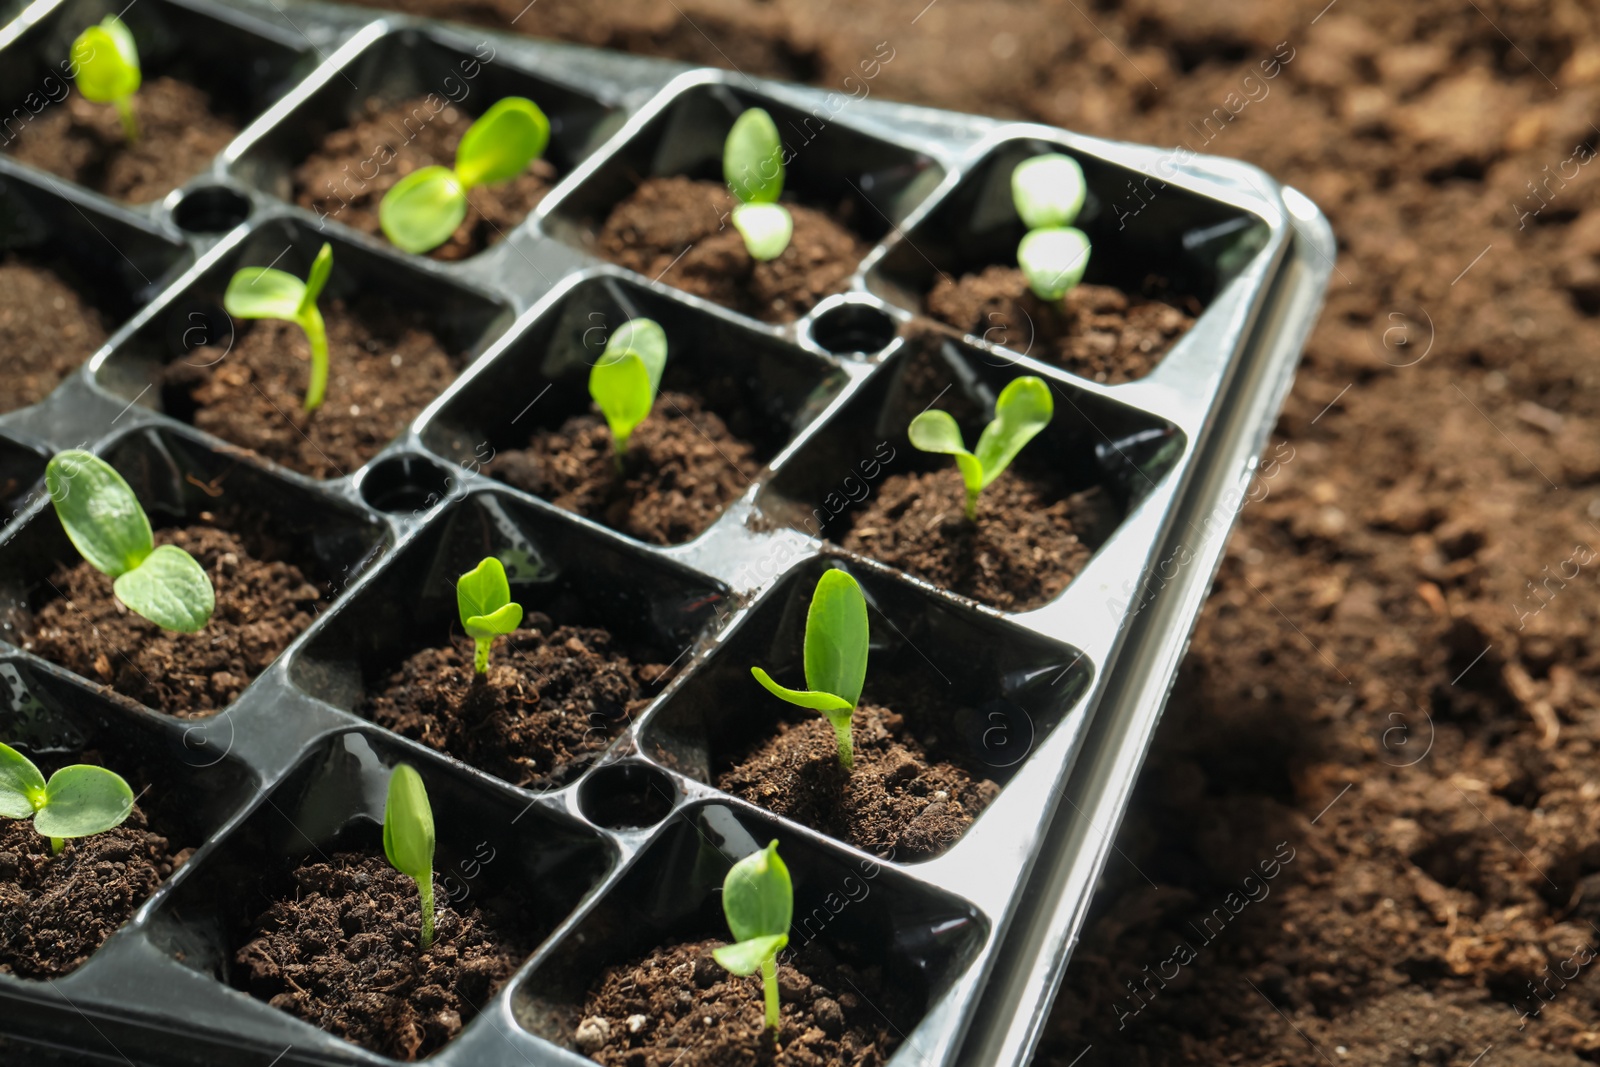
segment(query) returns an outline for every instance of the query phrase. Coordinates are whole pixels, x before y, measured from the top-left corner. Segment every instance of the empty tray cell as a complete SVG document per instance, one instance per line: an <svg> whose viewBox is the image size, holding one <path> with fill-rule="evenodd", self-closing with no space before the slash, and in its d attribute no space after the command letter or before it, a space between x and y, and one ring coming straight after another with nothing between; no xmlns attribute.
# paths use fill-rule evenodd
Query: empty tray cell
<svg viewBox="0 0 1600 1067"><path fill-rule="evenodd" d="M112 580L86 563L69 542L53 507L44 496L0 549L0 634L7 640L157 710L180 717L206 716L230 704L388 543L387 526L354 505L327 498L228 453L213 450L190 431L151 428L125 434L100 452L130 485L156 530L156 544L173 543L188 550L207 571L216 594L216 608L204 629L195 635L168 632L125 610L112 594Z"/></svg>
<svg viewBox="0 0 1600 1067"><path fill-rule="evenodd" d="M844 290L862 257L940 181L943 171L929 156L853 129L820 107L807 111L720 79L687 86L656 107L650 118L550 208L545 224L550 233L595 255L769 323L793 321L830 294ZM729 219L732 203L723 170L723 145L736 117L753 106L770 112L784 145L784 202L794 216L794 236L784 254L766 264L753 261Z"/></svg>
<svg viewBox="0 0 1600 1067"><path fill-rule="evenodd" d="M438 1050L491 1005L499 988L600 881L614 862L612 847L574 820L379 735L375 730L338 733L313 749L209 854L151 917L149 939L180 962L347 1041L395 1059L414 1060ZM389 776L401 761L414 766L422 776L435 823L437 845L433 865L436 931L432 948L422 952L417 884L391 867L384 854L382 826Z"/></svg>
<svg viewBox="0 0 1600 1067"><path fill-rule="evenodd" d="M486 40L465 48L425 29L404 29L378 37L341 65L320 71L313 89L275 123L239 148L230 168L234 176L274 196L291 201L323 218L381 238L377 206L400 177L429 165L453 166L460 139L474 120L502 98L514 96L532 100L550 120L550 142L541 159L516 179L471 190L468 216L451 238L430 254L441 261L466 258L503 239L615 124L613 108L589 95L531 72Z"/></svg>
<svg viewBox="0 0 1600 1067"><path fill-rule="evenodd" d="M731 864L774 841L793 881L794 905L788 947L778 958L782 1047L807 1050L816 1062L886 1062L900 1044L915 1049L920 1020L962 975L987 936L987 920L967 903L863 856L847 854L756 813L713 802L689 809L676 816L624 874L513 990L512 1008L522 1026L557 1045L589 1054L604 1064L665 1061L694 1049L698 1063L761 1063L763 1006L760 977L734 977L715 963L710 952L731 940L722 909L721 886ZM657 1049L655 1058L630 1050Z"/></svg>
<svg viewBox="0 0 1600 1067"><path fill-rule="evenodd" d="M938 855L955 843L1011 778L1038 741L1063 720L1087 687L1092 670L1079 651L946 599L874 567L822 556L795 567L718 644L716 650L672 691L642 725L641 750L662 764L884 858L908 863ZM831 567L843 567L860 583L868 604L870 644L865 684L852 724L855 770L847 773L841 765L833 728L821 714L791 706L766 691L750 673L759 666L782 686L805 689L803 656L806 616L818 578Z"/></svg>
<svg viewBox="0 0 1600 1067"><path fill-rule="evenodd" d="M551 509L523 501L506 491L473 493L438 515L342 607L329 616L291 661L290 677L299 688L516 785L545 789L569 782L607 748L671 678L728 601L721 586L659 556L594 531ZM456 580L491 555L502 563L523 617L516 632L494 639L485 674L475 672L473 639L462 630Z"/></svg>
<svg viewBox="0 0 1600 1067"><path fill-rule="evenodd" d="M0 53L0 124L5 128L0 149L13 157L119 200L140 204L161 198L194 175L211 169L214 159L245 126L316 65L309 39L285 27L282 31L241 12L179 0L147 0L127 5L106 0L67 0L52 9ZM138 137L130 143L114 105L92 103L75 91L72 46L77 36L109 15L119 15L135 40L143 81L131 101Z"/></svg>
<svg viewBox="0 0 1600 1067"><path fill-rule="evenodd" d="M426 446L444 458L485 473L637 539L658 545L683 544L707 530L729 503L750 489L762 469L843 387L846 376L836 363L737 322L733 317L707 311L617 276L584 279L554 299L475 372L419 429ZM589 397L589 376L613 329L638 317L655 319L667 335L668 357L653 411L632 434L619 478L611 434Z"/></svg>
<svg viewBox="0 0 1600 1067"><path fill-rule="evenodd" d="M1202 310L1266 243L1270 229L1256 216L1134 170L1044 140L1021 138L1003 141L985 155L957 185L902 235L897 235L868 271L868 284L877 294L910 310L925 313L973 336L1107 384L1146 376L1188 330ZM1058 302L1041 301L1030 292L1016 261L1017 246L1026 232L1012 200L1011 177L1017 164L1042 153L1064 153L1079 161L1089 190L1076 224L1090 239L1091 251L1083 282Z"/></svg>
<svg viewBox="0 0 1600 1067"><path fill-rule="evenodd" d="M947 411L958 421L966 447L974 448L1003 388L1030 369L930 330L920 330L788 457L757 496L757 507L768 517L905 571L946 590L1008 612L1032 610L1056 598L1130 512L1159 482L1185 448L1184 435L1167 421L1075 385L1070 378L1040 368L1052 393L1052 421L981 494L975 520L966 518L964 483L952 457L921 452L911 445L906 431L913 417L931 407Z"/></svg>
<svg viewBox="0 0 1600 1067"><path fill-rule="evenodd" d="M188 254L184 246L127 215L107 213L49 177L32 177L10 168L0 170L0 289L7 297L7 317L0 324L0 347L6 354L8 374L0 388L0 413L39 402L93 354L116 328L144 304Z"/></svg>
<svg viewBox="0 0 1600 1067"><path fill-rule="evenodd" d="M300 473L327 480L352 474L399 434L512 319L505 303L476 289L412 269L401 260L298 222L279 218L234 239L218 261L171 296L134 332L95 365L95 381L130 403L155 404L161 411ZM235 272L246 267L272 267L304 279L325 240L332 248L333 268L317 304L326 322L329 368L324 402L313 413L303 410L310 381L309 345L305 333L294 322L230 318L222 298Z"/></svg>
<svg viewBox="0 0 1600 1067"><path fill-rule="evenodd" d="M11 655L0 657L0 740L26 755L46 777L69 764L87 763L108 769L125 779L137 798L131 813L118 827L92 836L68 840L59 856L50 855L50 845L27 820L0 820L0 926L7 934L0 946L0 973L35 979L57 978L79 968L187 859L189 852L201 845L251 798L255 777L228 754L189 745L186 730L101 695L75 681Z"/></svg>

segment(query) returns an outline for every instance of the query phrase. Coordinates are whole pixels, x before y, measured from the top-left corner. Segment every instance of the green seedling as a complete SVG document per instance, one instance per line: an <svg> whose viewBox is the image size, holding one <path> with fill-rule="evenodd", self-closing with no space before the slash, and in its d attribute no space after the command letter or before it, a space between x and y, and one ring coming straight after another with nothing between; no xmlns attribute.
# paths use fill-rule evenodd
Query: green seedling
<svg viewBox="0 0 1600 1067"><path fill-rule="evenodd" d="M229 315L247 319L273 319L296 323L306 335L311 354L311 371L303 407L309 413L320 407L324 400L329 370L329 355L325 324L316 303L331 273L333 257L331 245L323 243L304 282L291 274L268 267L246 267L233 274L224 296L224 307Z"/></svg>
<svg viewBox="0 0 1600 1067"><path fill-rule="evenodd" d="M1080 283L1088 263L1090 248L1088 236L1072 226L1086 201L1087 185L1080 165L1070 157L1056 152L1033 157L1017 165L1012 174L1013 201L1018 214L1029 230L1018 245L1017 261L1033 292L1042 300L1056 301Z"/></svg>
<svg viewBox="0 0 1600 1067"><path fill-rule="evenodd" d="M462 575L457 582L457 596L460 619L466 631L475 640L475 670L480 676L487 673L492 643L495 637L514 632L521 623L524 611L519 604L511 602L509 584L504 567L496 557L486 557L472 570Z"/></svg>
<svg viewBox="0 0 1600 1067"><path fill-rule="evenodd" d="M807 690L790 690L778 684L760 667L751 667L755 679L772 694L789 703L823 713L833 727L837 739L839 760L846 771L853 771L852 716L863 689L868 657L869 629L866 603L857 581L843 570L829 569L817 582L807 614L803 654Z"/></svg>
<svg viewBox="0 0 1600 1067"><path fill-rule="evenodd" d="M111 465L86 451L70 450L56 454L46 466L46 482L56 513L70 541L91 566L113 578L113 593L127 608L163 628L182 633L196 633L205 626L215 607L214 589L202 566L187 552L174 545L154 546L151 524L129 485Z"/></svg>
<svg viewBox="0 0 1600 1067"><path fill-rule="evenodd" d="M68 838L79 838L101 833L120 825L130 814L135 798L127 782L115 773L100 767L79 764L60 768L47 781L32 761L6 744L0 744L0 818L32 819L35 830L50 840L52 854L59 854Z"/></svg>
<svg viewBox="0 0 1600 1067"><path fill-rule="evenodd" d="M667 340L663 329L653 319L629 319L611 335L602 355L591 370L589 381L590 394L606 419L613 437L615 459L619 469L632 432L650 413L657 393L667 356Z"/></svg>
<svg viewBox="0 0 1600 1067"><path fill-rule="evenodd" d="M397 764L391 773L385 807L383 830L383 843L386 856L396 870L414 880L419 890L421 917L420 945L424 951L430 947L434 939L433 863L435 845L435 832L432 811L422 779L415 769L405 764Z"/></svg>
<svg viewBox="0 0 1600 1067"><path fill-rule="evenodd" d="M1001 474L1025 445L1050 423L1053 413L1053 401L1049 387L1038 377L1024 376L1015 379L1003 389L995 404L995 417L981 433L975 452L966 451L958 424L946 411L933 409L922 412L910 424L909 437L913 446L922 451L954 456L966 487L966 517L975 520L980 493Z"/></svg>
<svg viewBox="0 0 1600 1067"><path fill-rule="evenodd" d="M776 259L787 247L793 234L793 220L788 210L778 203L783 188L785 173L782 144L775 122L763 108L750 108L743 112L734 123L724 145L724 177L737 202L730 219L741 235L751 258L760 261Z"/></svg>
<svg viewBox="0 0 1600 1067"><path fill-rule="evenodd" d="M776 955L787 946L793 908L792 882L786 866L777 853L777 843L774 839L766 849L753 853L732 866L725 879L723 887L723 910L735 943L714 949L713 956L717 963L735 975L748 976L759 970L763 979L766 1028L776 1031L780 1024Z"/></svg>
<svg viewBox="0 0 1600 1067"><path fill-rule="evenodd" d="M477 186L498 184L516 177L544 152L550 139L550 121L532 101L521 97L506 97L495 104L469 127L458 146L454 168L437 165L422 168L400 179L383 198L379 210L380 226L394 245L410 253L426 253L447 241L467 216L467 193Z"/></svg>
<svg viewBox="0 0 1600 1067"><path fill-rule="evenodd" d="M132 97L141 85L141 73L137 49L130 31L118 17L111 15L98 24L85 29L75 40L71 49L72 62L77 68L76 81L80 92L91 102L112 104L117 110L127 141L135 142L140 134L132 106Z"/></svg>

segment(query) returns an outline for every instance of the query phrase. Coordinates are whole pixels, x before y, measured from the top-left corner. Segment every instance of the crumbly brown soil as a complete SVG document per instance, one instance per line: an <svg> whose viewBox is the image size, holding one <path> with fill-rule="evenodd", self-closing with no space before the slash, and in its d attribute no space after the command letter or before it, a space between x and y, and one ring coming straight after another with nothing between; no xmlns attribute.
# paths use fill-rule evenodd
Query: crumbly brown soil
<svg viewBox="0 0 1600 1067"><path fill-rule="evenodd" d="M494 642L487 675L475 673L473 639L459 636L448 647L424 649L410 657L358 710L373 721L517 785L540 788L565 784L598 755L648 701L667 674L660 664L635 664L614 647L613 637L602 628L555 627L547 617L529 616L520 630Z"/></svg>
<svg viewBox="0 0 1600 1067"><path fill-rule="evenodd" d="M83 964L138 908L188 855L188 850L175 854L166 838L149 830L144 811L136 805L121 826L95 836L67 841L61 854L52 857L48 840L33 830L31 821L0 819L0 973L45 980L66 975Z"/></svg>
<svg viewBox="0 0 1600 1067"><path fill-rule="evenodd" d="M108 335L99 313L58 273L10 254L0 261L0 292L5 295L0 307L0 351L5 352L5 373L0 382L0 413L38 403L102 345Z"/></svg>
<svg viewBox="0 0 1600 1067"><path fill-rule="evenodd" d="M322 302L329 345L329 378L323 406L308 415L303 409L310 368L309 343L298 325L274 320L239 321L231 350L207 345L168 365L164 379L166 410L180 416L192 409L192 424L299 472L318 478L336 478L352 473L398 435L417 414L455 379L456 362L428 329L421 313L400 310L377 298L365 297L352 307L339 298Z"/></svg>
<svg viewBox="0 0 1600 1067"><path fill-rule="evenodd" d="M22 642L24 648L155 709L180 717L195 717L221 709L237 697L311 621L323 594L291 563L250 554L251 536L208 525L156 531L156 544L175 544L193 555L210 576L217 600L213 616L200 634L182 634L166 631L127 610L113 595L112 579L83 562L60 568L49 577L48 598L36 612Z"/></svg>
<svg viewBox="0 0 1600 1067"><path fill-rule="evenodd" d="M942 276L925 298L928 314L964 332L1037 358L1098 382L1116 384L1145 377L1190 328L1201 308L1189 297L1187 311L1165 301L1129 294L1110 286L1082 284L1069 291L1062 301L1043 302L1031 292L1020 269L995 265L957 279Z"/></svg>
<svg viewBox="0 0 1600 1067"><path fill-rule="evenodd" d="M885 981L879 966L858 969L839 961L818 941L779 958L780 1024L776 1044L765 1032L761 977L734 977L715 962L711 952L727 942L708 939L658 948L640 960L608 968L600 975L582 1006L576 1046L606 1067L742 1067L756 1063L785 1067L875 1067L886 1062L902 1038L899 1029L912 1008L903 990Z"/></svg>
<svg viewBox="0 0 1600 1067"><path fill-rule="evenodd" d="M114 106L91 103L75 91L59 104L51 104L17 134L9 153L16 158L111 197L133 203L144 203L161 198L207 167L241 129L232 117L213 112L208 95L195 86L164 76L146 80L134 97L133 108L140 127L138 140L129 145Z"/></svg>
<svg viewBox="0 0 1600 1067"><path fill-rule="evenodd" d="M253 995L360 1046L405 1061L421 1058L443 1046L471 1020L532 951L549 927L517 901L467 898L459 911L435 881L435 939L428 951L419 950L420 908L416 883L393 869L383 856L340 851L330 857L310 856L293 873L293 889L251 922L250 940L235 953L235 982Z"/></svg>
<svg viewBox="0 0 1600 1067"><path fill-rule="evenodd" d="M852 718L854 770L846 773L839 761L836 737L830 723L818 714L778 721L776 732L740 756L715 779L718 788L875 854L904 862L930 858L948 849L997 795L1000 787L930 753L901 714L877 704L863 701Z"/></svg>
<svg viewBox="0 0 1600 1067"><path fill-rule="evenodd" d="M1600 983L1591 964L1563 983L1600 895L1594 782L1600 779L1600 594L1577 543L1596 550L1600 443L1600 179L1589 152L1600 77L1600 13L1576 3L1341 0L1330 8L1250 0L1229 6L1142 0L1080 12L1055 5L942 0L917 17L895 0L617 0L600 15L584 0L396 0L408 9L841 88L885 40L895 53L868 85L875 97L1041 121L1124 140L1241 157L1305 191L1330 217L1341 241L1327 298L1252 504L1247 504L1107 872L1103 901L1076 951L1037 1062L1048 1067L1205 1064L1365 1067L1554 1067L1593 1061L1600 1038ZM1239 918L1123 1027L1110 1006L1125 981L1164 971L1173 942L1287 838L1300 855ZM1537 979L1556 994L1522 1030L1512 1000ZM1138 210L1132 191L1109 210Z"/></svg>
<svg viewBox="0 0 1600 1067"><path fill-rule="evenodd" d="M1112 508L1099 488L1063 495L1050 479L1014 466L988 487L981 496L976 521L965 517L965 488L959 472L952 468L889 476L854 517L841 542L850 549L1002 610L1023 612L1047 603L1063 590L1117 520Z"/></svg>
<svg viewBox="0 0 1600 1067"><path fill-rule="evenodd" d="M376 98L365 101L361 112L350 125L330 133L293 172L295 202L312 212L369 234L380 235L379 206L386 193L401 177L431 165L454 166L457 147L476 116L440 98L421 97L386 106ZM428 254L436 260L451 261L467 258L500 241L521 223L558 180L557 170L548 160L541 159L511 181L472 189L466 218L446 242Z"/></svg>
<svg viewBox="0 0 1600 1067"><path fill-rule="evenodd" d="M794 223L792 242L778 258L764 263L753 260L729 218L733 203L725 184L682 177L649 178L614 208L598 235L598 252L620 265L767 322L790 322L807 312L826 296L841 291L868 247L851 230L820 210L786 201Z"/></svg>
<svg viewBox="0 0 1600 1067"><path fill-rule="evenodd" d="M733 435L721 417L687 393L661 392L651 413L632 433L620 478L614 462L613 438L603 417L585 414L568 419L559 429L538 431L525 449L501 451L489 469L492 476L643 541L663 546L689 541L710 526L728 504L746 490L760 468L753 446Z"/></svg>

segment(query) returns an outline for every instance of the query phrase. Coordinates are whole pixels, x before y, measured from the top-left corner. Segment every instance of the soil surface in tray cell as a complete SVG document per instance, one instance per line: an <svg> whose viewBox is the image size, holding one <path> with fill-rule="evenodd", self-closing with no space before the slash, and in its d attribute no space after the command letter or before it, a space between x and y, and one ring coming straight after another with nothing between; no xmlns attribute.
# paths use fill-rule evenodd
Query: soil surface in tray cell
<svg viewBox="0 0 1600 1067"><path fill-rule="evenodd" d="M793 322L827 296L842 291L868 247L854 232L825 212L785 200L794 224L792 241L781 255L767 263L753 260L729 217L734 203L725 184L682 177L649 178L612 210L597 239L601 255L636 272L769 323Z"/></svg>
<svg viewBox="0 0 1600 1067"><path fill-rule="evenodd" d="M660 664L636 664L615 648L612 636L602 628L557 627L547 618L532 612L518 631L494 642L487 675L475 673L473 640L462 636L446 647L425 649L410 657L359 710L377 723L517 785L538 788L554 787L571 780L622 731L669 675Z"/></svg>
<svg viewBox="0 0 1600 1067"><path fill-rule="evenodd" d="M180 717L200 716L226 707L312 620L323 593L296 566L277 558L261 536L211 526L157 530L156 544L175 544L192 554L209 575L215 592L215 611L204 629L195 635L167 631L129 611L114 597L112 579L83 561L62 566L48 578L50 598L37 610L23 640L24 648L157 710ZM248 522L228 523L249 530ZM38 521L56 521L51 514Z"/></svg>
<svg viewBox="0 0 1600 1067"><path fill-rule="evenodd" d="M890 475L852 519L842 546L952 591L1005 611L1027 611L1053 600L1080 570L1116 522L1115 510L1099 487L1064 495L1051 479L1015 463L981 493L976 520L966 518L964 482L954 466L928 472Z"/></svg>
<svg viewBox="0 0 1600 1067"><path fill-rule="evenodd" d="M310 373L310 344L297 324L273 320L236 321L232 347L204 346L168 365L165 372L163 401L167 411L221 438L316 479L350 475L406 428L409 422L454 380L458 363L429 331L420 312L401 310L378 298L365 296L353 305L339 299L322 301L329 347L329 376L324 402L314 413L302 409Z"/></svg>
<svg viewBox="0 0 1600 1067"><path fill-rule="evenodd" d="M0 353L4 353L6 373L0 384L0 414L39 402L101 346L108 334L99 313L65 280L54 271L15 256L6 256L0 263L0 294L5 294L0 309Z"/></svg>
<svg viewBox="0 0 1600 1067"><path fill-rule="evenodd" d="M937 738L926 729L914 731L902 715L865 699L853 715L854 771L846 772L840 763L834 727L819 713L779 719L776 731L739 756L715 780L720 789L879 856L905 862L935 857L953 844L999 793L999 786L937 756ZM908 693L905 703L919 704L918 696ZM753 694L751 700L769 700L765 696Z"/></svg>
<svg viewBox="0 0 1600 1067"><path fill-rule="evenodd" d="M1193 297L1179 301L1180 307L1165 300L1127 294L1112 286L1082 284L1069 291L1062 301L1042 301L1032 293L1020 269L993 265L978 273L940 279L925 299L929 315L963 331L1098 382L1114 384L1135 380L1148 374L1193 324L1201 309Z"/></svg>
<svg viewBox="0 0 1600 1067"><path fill-rule="evenodd" d="M213 112L207 93L187 83L165 76L146 80L132 100L139 127L137 140L128 142L114 105L91 103L76 92L45 109L17 135L9 150L13 157L111 197L132 203L144 203L161 198L207 167L241 129L231 118Z"/></svg>
<svg viewBox="0 0 1600 1067"><path fill-rule="evenodd" d="M379 207L386 193L401 177L431 165L452 167L461 140L475 118L453 104L421 97L390 105L369 98L352 124L329 134L294 171L295 202L319 215L372 235L380 236ZM547 194L559 177L551 162L540 158L519 176L505 182L477 187L469 192L466 218L446 242L427 254L440 261L465 259L504 239Z"/></svg>
<svg viewBox="0 0 1600 1067"><path fill-rule="evenodd" d="M614 457L613 438L604 419L595 414L570 417L559 429L538 431L525 449L499 453L490 470L491 476L648 543L667 546L691 540L711 525L727 505L746 490L761 467L752 445L734 435L720 416L686 393L661 392L650 415L632 432L619 474Z"/></svg>
<svg viewBox="0 0 1600 1067"><path fill-rule="evenodd" d="M436 938L428 950L420 950L420 905L416 882L394 870L383 856L340 851L327 858L312 855L293 872L291 889L251 923L250 940L235 953L235 982L255 996L362 1047L408 1062L438 1050L474 1017L535 948L549 928L518 900L466 897L458 910L435 878Z"/></svg>
<svg viewBox="0 0 1600 1067"><path fill-rule="evenodd" d="M0 972L41 979L60 977L78 968L126 921L189 854L189 849L175 855L167 839L149 829L144 812L136 805L122 825L100 834L67 841L61 854L52 856L48 839L38 834L28 820L0 819Z"/></svg>
<svg viewBox="0 0 1600 1067"><path fill-rule="evenodd" d="M734 977L715 962L711 951L728 942L709 938L658 949L638 961L607 968L587 995L574 1039L579 1050L607 1067L742 1067L756 1063L790 1067L876 1067L885 1063L901 1040L896 1025L912 1012L903 992L885 979L877 965L860 969L838 960L824 944L814 941L779 957L780 1024L775 1043L765 1030L763 993L760 976Z"/></svg>

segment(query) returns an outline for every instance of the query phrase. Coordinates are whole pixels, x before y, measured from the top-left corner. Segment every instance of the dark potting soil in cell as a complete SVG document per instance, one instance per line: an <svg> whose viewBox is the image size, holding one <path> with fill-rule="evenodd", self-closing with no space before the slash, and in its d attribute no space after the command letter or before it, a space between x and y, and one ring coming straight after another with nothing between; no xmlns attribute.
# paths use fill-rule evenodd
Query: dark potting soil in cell
<svg viewBox="0 0 1600 1067"><path fill-rule="evenodd" d="M294 171L294 197L299 206L363 232L380 236L379 207L383 197L401 177L431 165L454 166L456 150L475 117L436 96L417 98L390 105L369 98L351 125L330 133ZM447 242L427 254L440 261L462 260L498 242L526 218L559 178L550 161L540 159L521 175L509 181L471 190L467 216Z"/></svg>
<svg viewBox="0 0 1600 1067"><path fill-rule="evenodd" d="M957 593L1006 611L1029 611L1057 597L1115 525L1117 514L1100 488L1064 494L1051 478L1018 462L983 491L975 521L965 517L965 486L956 468L891 475L852 518L842 546Z"/></svg>
<svg viewBox="0 0 1600 1067"><path fill-rule="evenodd" d="M787 1067L877 1067L889 1059L916 1008L900 984L886 982L880 966L857 968L838 960L824 944L814 941L779 958L780 1024L775 1043L765 1030L761 977L735 977L715 962L711 952L727 941L707 939L658 948L640 960L608 968L600 975L584 1002L574 1042L580 1050L607 1067L745 1067L754 1063Z"/></svg>
<svg viewBox="0 0 1600 1067"><path fill-rule="evenodd" d="M225 344L202 347L168 365L163 378L163 403L167 412L287 467L319 479L349 475L401 433L407 424L454 380L457 363L429 331L420 312L401 310L378 298L365 296L353 305L337 299L322 302L331 359L324 405L309 414L302 409L310 371L309 343L297 325L274 320L237 322L231 350Z"/></svg>
<svg viewBox="0 0 1600 1067"><path fill-rule="evenodd" d="M632 433L619 475L614 458L613 439L604 419L596 415L574 416L557 429L538 431L525 449L499 453L489 470L494 477L650 544L671 545L688 541L710 526L730 502L746 490L761 467L753 446L733 434L721 417L684 392L661 392L650 415Z"/></svg>
<svg viewBox="0 0 1600 1067"><path fill-rule="evenodd" d="M435 881L436 936L430 949L420 950L420 905L416 883L392 868L383 856L339 851L330 857L310 856L292 873L292 882L268 909L251 921L248 941L235 954L234 982L253 995L364 1048L402 1060L411 1061L435 1051L461 1031L539 943L551 927L518 900L471 895L459 911Z"/></svg>
<svg viewBox="0 0 1600 1067"><path fill-rule="evenodd" d="M250 519L227 522L244 534L210 525L156 531L156 544L175 544L192 554L207 572L215 589L216 607L205 629L195 635L169 632L130 612L114 597L112 579L82 561L62 566L48 579L50 596L35 613L23 640L24 648L155 709L180 717L194 717L221 709L236 698L310 622L323 593L294 564L277 559Z"/></svg>
<svg viewBox="0 0 1600 1067"><path fill-rule="evenodd" d="M35 832L29 820L0 820L0 973L43 979L59 977L77 969L126 921L189 854L189 849L175 854L166 838L150 830L144 812L136 805L121 826L94 836L68 841L60 855L51 856L49 840Z"/></svg>
<svg viewBox="0 0 1600 1067"><path fill-rule="evenodd" d="M955 280L943 275L926 297L926 312L956 328L1098 382L1112 385L1145 377L1192 326L1201 309L1192 296L1173 303L1161 298L1128 294L1115 287L1085 284L1075 287L1059 302L1042 301L1031 292L1020 269L995 265Z"/></svg>
<svg viewBox="0 0 1600 1067"><path fill-rule="evenodd" d="M869 701L858 706L852 721L855 768L847 773L839 762L832 724L818 714L783 718L777 724L776 731L742 754L715 780L718 788L884 858L905 862L931 858L950 847L998 794L999 786L937 756L936 734L932 752L923 742L928 727L914 731L902 715ZM924 703L916 695L907 695L906 703Z"/></svg>
<svg viewBox="0 0 1600 1067"><path fill-rule="evenodd" d="M820 210L786 201L795 225L791 243L778 258L764 263L753 260L729 218L733 203L725 184L679 177L649 178L614 208L598 236L599 253L622 266L766 322L781 323L796 320L826 296L842 291L868 247L846 226Z"/></svg>
<svg viewBox="0 0 1600 1067"><path fill-rule="evenodd" d="M535 614L526 618L524 628L494 643L487 676L475 673L473 640L461 636L446 647L425 649L410 657L359 710L371 720L516 785L545 789L566 783L603 750L645 704L668 673L659 664L636 664L615 648L612 636L602 628L555 627L548 618Z"/></svg>
<svg viewBox="0 0 1600 1067"><path fill-rule="evenodd" d="M17 135L10 151L13 157L109 196L132 203L144 203L161 198L207 167L241 129L232 118L213 112L208 94L194 86L166 76L146 80L134 97L133 109L139 124L139 138L129 144L113 105L92 103L76 93L46 109Z"/></svg>
<svg viewBox="0 0 1600 1067"><path fill-rule="evenodd" d="M0 414L39 402L104 343L108 334L100 315L59 273L11 255L0 261L0 351L4 357L6 373L0 384Z"/></svg>

